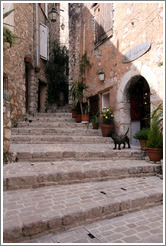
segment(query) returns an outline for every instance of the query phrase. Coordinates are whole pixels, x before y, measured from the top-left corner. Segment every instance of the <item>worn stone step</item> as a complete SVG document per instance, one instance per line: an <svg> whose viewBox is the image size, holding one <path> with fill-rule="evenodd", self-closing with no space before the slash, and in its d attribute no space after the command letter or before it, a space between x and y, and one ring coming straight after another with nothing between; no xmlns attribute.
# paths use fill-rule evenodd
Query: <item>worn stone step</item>
<svg viewBox="0 0 166 246"><path fill-rule="evenodd" d="M36 117L30 116L24 116L22 120L18 121L18 125L22 122L28 122L26 123L30 122L28 123L35 122L68 122L72 123L73 121L73 123L77 121L73 118L68 116L69 117L65 116L57 117L53 116L55 117L50 117L46 115L47 116L34 116Z"/></svg>
<svg viewBox="0 0 166 246"><path fill-rule="evenodd" d="M76 184L44 187L33 189L29 189L9 191L5 191L3 200L4 202L4 222L3 226L4 238L4 243L17 242L26 239L34 235L41 234L45 234L49 232L53 232L60 231L80 225L84 225L93 222L101 220L106 218L110 218L134 211L144 209L161 204L163 199L162 190L163 189L162 180L157 177L141 177L137 178L130 178L107 181Z"/></svg>
<svg viewBox="0 0 166 246"><path fill-rule="evenodd" d="M101 132L98 130L83 128L69 128L71 127L65 128L54 128L36 127L29 127L23 128L25 127L21 127L19 128L13 128L11 129L12 135L18 135L16 134L27 135L45 135L49 134L56 135L62 134L64 135L68 135L73 136L71 135L86 136L94 136L101 135Z"/></svg>
<svg viewBox="0 0 166 246"><path fill-rule="evenodd" d="M57 243L66 244L92 244L100 244L115 245L119 244L123 245L148 244L155 244L155 245L164 243L163 217L163 205L157 205L159 206L152 207L138 211L132 212L125 215L99 221L89 224L77 227L61 232L51 233L44 236L34 236L33 239L22 241L22 244L28 243L49 244L59 244Z"/></svg>
<svg viewBox="0 0 166 246"><path fill-rule="evenodd" d="M144 158L145 152L142 151L134 146L130 149L113 150L114 145L106 143L94 144L83 144L79 143L75 144L67 144L64 143L60 144L11 144L10 148L10 152L16 153L18 161L49 161L69 159L74 160L95 160L110 159L114 160L119 159L136 159L140 160Z"/></svg>
<svg viewBox="0 0 166 246"><path fill-rule="evenodd" d="M75 144L80 143L111 143L113 142L111 138L105 138L101 136L81 136L73 135L75 136L51 135L29 135L25 134L27 135L12 135L11 143L23 143L21 144L27 143L38 144L36 143L42 144L49 143L47 144L60 143L71 143Z"/></svg>
<svg viewBox="0 0 166 246"><path fill-rule="evenodd" d="M37 113L33 116L37 118L40 117L47 117L45 118L52 117L56 117L54 118L61 117L70 117L68 118L72 117L72 113L70 112L71 113L67 112L57 112L53 113Z"/></svg>
<svg viewBox="0 0 166 246"><path fill-rule="evenodd" d="M86 124L81 123L81 124L74 122L66 122L68 121L64 122L63 121L61 122L56 122L56 120L54 121L44 121L44 119L40 121L36 120L31 121L33 122L26 121L22 121L18 123L18 127L20 128L21 127L31 127L35 128L35 127L39 128L38 127L48 128L52 127L51 128L55 127L53 128L84 128L89 129Z"/></svg>
<svg viewBox="0 0 166 246"><path fill-rule="evenodd" d="M4 190L24 189L31 188L54 185L59 185L66 184L90 182L110 180L134 177L154 176L161 172L161 165L149 163L143 160L118 160L114 161L110 160L102 161L69 161L65 161L47 162L18 162L9 164L4 167L3 178L4 185L3 186Z"/></svg>

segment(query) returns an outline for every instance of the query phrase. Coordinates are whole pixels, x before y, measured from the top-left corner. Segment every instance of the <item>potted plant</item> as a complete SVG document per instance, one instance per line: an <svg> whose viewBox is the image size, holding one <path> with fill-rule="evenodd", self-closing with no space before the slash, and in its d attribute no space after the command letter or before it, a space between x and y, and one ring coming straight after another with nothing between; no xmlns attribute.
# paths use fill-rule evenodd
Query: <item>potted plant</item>
<svg viewBox="0 0 166 246"><path fill-rule="evenodd" d="M30 63L31 61L31 56L30 55L26 55L24 58L24 60L25 62Z"/></svg>
<svg viewBox="0 0 166 246"><path fill-rule="evenodd" d="M96 74L98 74L100 81L104 81L105 77L105 74L103 70L101 70Z"/></svg>
<svg viewBox="0 0 166 246"><path fill-rule="evenodd" d="M137 132L136 133L133 137L136 139L138 139L140 143L141 147L142 150L146 150L147 148L147 142L148 136L149 128L143 128Z"/></svg>
<svg viewBox="0 0 166 246"><path fill-rule="evenodd" d="M104 107L102 112L101 113L101 128L103 137L107 137L108 133L112 131L114 131L114 116L112 111L110 107Z"/></svg>
<svg viewBox="0 0 166 246"><path fill-rule="evenodd" d="M162 124L163 120L162 115L162 106L158 105L161 107L157 107L157 109L152 112L152 115L150 125L150 129L148 133L147 148L148 146L148 154L151 161L159 161L162 159L163 155L163 141Z"/></svg>
<svg viewBox="0 0 166 246"><path fill-rule="evenodd" d="M35 72L39 73L37 72L39 72L41 68L38 66L35 67Z"/></svg>
<svg viewBox="0 0 166 246"><path fill-rule="evenodd" d="M76 80L72 85L71 89L70 90L70 95L72 95L79 104L80 106L81 115L83 115L83 103L84 95L84 91L87 91L89 87L84 81L82 81Z"/></svg>
<svg viewBox="0 0 166 246"><path fill-rule="evenodd" d="M82 117L82 122L88 122L89 120L89 115L88 102L86 102L82 104L83 113L81 117Z"/></svg>
<svg viewBox="0 0 166 246"><path fill-rule="evenodd" d="M94 115L93 114L90 118L90 121L88 122L92 123L92 128L94 129L98 129L99 127L100 121L99 117L99 113L98 113Z"/></svg>
<svg viewBox="0 0 166 246"><path fill-rule="evenodd" d="M76 110L77 102L75 101L73 101L72 106L72 118L76 118L77 115Z"/></svg>

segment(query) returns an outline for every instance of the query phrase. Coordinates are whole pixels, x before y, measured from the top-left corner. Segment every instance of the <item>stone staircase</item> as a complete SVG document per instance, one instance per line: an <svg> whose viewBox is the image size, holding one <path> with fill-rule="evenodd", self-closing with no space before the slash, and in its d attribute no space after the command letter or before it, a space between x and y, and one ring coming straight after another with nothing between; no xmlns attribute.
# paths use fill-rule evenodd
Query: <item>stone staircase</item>
<svg viewBox="0 0 166 246"><path fill-rule="evenodd" d="M162 204L162 181L157 175L161 170L160 164L150 163L144 160L145 154L140 149L133 146L131 149L113 150L113 144L111 139L102 137L100 130L94 130L81 123L76 123L66 108L62 108L55 113L37 114L34 116L25 116L24 121L18 123L18 127L12 129L12 142L10 151L15 153L17 157L17 162L8 164L4 166L3 184L4 192L4 242L9 243L21 242L27 239L53 232L58 232L104 219L122 215L131 212L155 206Z"/></svg>

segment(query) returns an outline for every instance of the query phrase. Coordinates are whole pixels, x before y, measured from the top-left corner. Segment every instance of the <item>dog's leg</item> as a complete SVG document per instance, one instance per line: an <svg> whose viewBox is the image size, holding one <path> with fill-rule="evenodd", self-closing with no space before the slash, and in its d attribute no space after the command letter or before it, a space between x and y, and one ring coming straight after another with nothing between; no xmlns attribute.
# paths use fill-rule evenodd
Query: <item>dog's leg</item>
<svg viewBox="0 0 166 246"><path fill-rule="evenodd" d="M125 143L124 141L123 148L125 148Z"/></svg>
<svg viewBox="0 0 166 246"><path fill-rule="evenodd" d="M117 149L121 150L120 145L119 143L119 148Z"/></svg>
<svg viewBox="0 0 166 246"><path fill-rule="evenodd" d="M113 149L116 149L116 142L115 144L114 142L115 146Z"/></svg>

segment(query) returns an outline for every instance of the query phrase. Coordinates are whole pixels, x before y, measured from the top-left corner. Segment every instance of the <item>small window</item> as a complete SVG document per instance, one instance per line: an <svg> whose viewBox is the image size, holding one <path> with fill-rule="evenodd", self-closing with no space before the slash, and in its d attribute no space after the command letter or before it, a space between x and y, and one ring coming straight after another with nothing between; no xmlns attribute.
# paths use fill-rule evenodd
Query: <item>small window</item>
<svg viewBox="0 0 166 246"><path fill-rule="evenodd" d="M105 40L111 36L112 36L113 32L113 4L111 3L99 3L101 4L97 4L94 9L95 30L95 40L94 42L96 46L98 44Z"/></svg>

